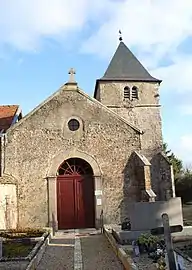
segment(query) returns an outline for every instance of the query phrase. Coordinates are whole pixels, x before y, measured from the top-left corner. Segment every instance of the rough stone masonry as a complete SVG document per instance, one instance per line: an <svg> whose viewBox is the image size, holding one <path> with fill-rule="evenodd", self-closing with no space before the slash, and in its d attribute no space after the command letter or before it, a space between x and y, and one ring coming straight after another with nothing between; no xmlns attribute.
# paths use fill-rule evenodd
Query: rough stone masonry
<svg viewBox="0 0 192 270"><path fill-rule="evenodd" d="M1 137L1 164L4 164L0 180L0 184L7 183L16 185L17 201L17 225L21 227L35 227L54 226L58 229L59 212L65 205L59 205L57 179L59 174L58 169L61 164L71 158L76 158L84 160L93 168L94 186L93 198L94 202L95 226L100 226L100 214L103 209L104 223L118 223L128 216L127 205L131 202L157 200L167 200L175 196L174 189L172 167L162 153L162 138L159 96L159 88L161 81L152 77L125 45L122 40L104 76L96 82L94 98L90 97L80 89L73 76L73 80L61 86L59 90L38 106L31 112L8 129L5 135ZM69 121L75 119L79 124L77 130L70 130Z"/></svg>

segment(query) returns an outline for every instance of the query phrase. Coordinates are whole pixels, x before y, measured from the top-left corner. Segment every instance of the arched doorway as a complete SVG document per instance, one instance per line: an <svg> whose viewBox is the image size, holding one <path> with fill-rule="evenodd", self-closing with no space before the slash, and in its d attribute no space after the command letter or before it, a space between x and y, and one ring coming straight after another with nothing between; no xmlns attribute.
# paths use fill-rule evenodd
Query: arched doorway
<svg viewBox="0 0 192 270"><path fill-rule="evenodd" d="M59 229L82 228L94 227L95 225L94 187L93 171L91 167L85 160L78 158L70 158L62 163L59 168L57 174L57 209L58 227Z"/></svg>

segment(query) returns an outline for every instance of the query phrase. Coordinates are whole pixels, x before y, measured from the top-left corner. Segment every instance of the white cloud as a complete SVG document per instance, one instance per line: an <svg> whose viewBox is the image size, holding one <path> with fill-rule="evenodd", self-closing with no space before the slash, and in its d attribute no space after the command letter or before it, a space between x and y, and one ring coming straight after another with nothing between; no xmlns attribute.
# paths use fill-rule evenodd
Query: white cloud
<svg viewBox="0 0 192 270"><path fill-rule="evenodd" d="M164 89L165 87L167 91L174 91L181 94L186 94L186 92L191 92L192 90L192 75L191 77L192 71L192 56L178 55L177 57L175 56L171 59L175 62L174 63L166 67L161 67L157 69L152 72L154 74L158 77L163 79L163 83L162 85Z"/></svg>
<svg viewBox="0 0 192 270"><path fill-rule="evenodd" d="M192 152L192 134L188 134L181 136L180 141L174 149L175 152L178 156L180 158L184 161L185 164L192 164L192 158L191 160Z"/></svg>
<svg viewBox="0 0 192 270"><path fill-rule="evenodd" d="M36 47L43 37L55 37L58 35L65 35L69 31L75 29L79 29L85 24L88 5L88 0L78 0L80 1L72 0L27 0L29 1L21 0L7 0L0 2L0 42L10 44L10 45L20 49L33 49Z"/></svg>
<svg viewBox="0 0 192 270"><path fill-rule="evenodd" d="M44 37L50 37L58 40L62 36L66 36L70 31L77 30L81 30L86 26L88 22L94 22L100 26L91 36L83 45L82 50L100 55L109 55L113 52L115 44L118 42L117 37L118 29L121 28L125 42L130 46L136 46L141 53L146 52L150 53L154 63L157 63L160 58L167 52L173 52L177 46L186 37L192 33L192 4L191 0L186 0L182 1L176 0L122 0L118 1L108 0L78 0L30 0L26 1L22 0L8 0L4 1L0 1L0 42L9 44L20 49L35 49Z"/></svg>
<svg viewBox="0 0 192 270"><path fill-rule="evenodd" d="M103 21L103 18L106 18L111 11L113 4L108 0L91 0L93 1L85 0L26 0L7 0L5 1L0 1L0 43L8 44L20 50L31 50L36 49L44 38L50 38L63 41L63 37L68 37L69 32L74 31L79 31L86 27L88 22Z"/></svg>
<svg viewBox="0 0 192 270"><path fill-rule="evenodd" d="M103 24L97 32L92 35L88 41L83 45L83 50L102 55L111 53L114 49L115 40L117 39L116 35L118 29L121 28L123 33L123 37L126 43L130 46L136 46L141 53L150 53L153 60L153 65L157 64L160 59L167 53L173 54L177 46L188 36L192 33L192 4L191 0L180 1L178 0L158 0L154 1L146 0L126 0L128 1L118 2L118 7L116 6L114 11L111 13L111 17Z"/></svg>

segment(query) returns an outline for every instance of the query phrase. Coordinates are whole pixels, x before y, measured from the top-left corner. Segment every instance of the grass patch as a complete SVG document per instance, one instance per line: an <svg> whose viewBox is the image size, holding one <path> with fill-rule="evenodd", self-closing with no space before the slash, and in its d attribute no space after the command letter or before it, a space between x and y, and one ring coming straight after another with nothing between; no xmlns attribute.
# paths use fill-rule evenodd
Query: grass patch
<svg viewBox="0 0 192 270"><path fill-rule="evenodd" d="M27 257L28 255L31 251L35 245L37 243L18 243L9 241L5 241L4 243L3 241L3 257L13 258L16 257Z"/></svg>

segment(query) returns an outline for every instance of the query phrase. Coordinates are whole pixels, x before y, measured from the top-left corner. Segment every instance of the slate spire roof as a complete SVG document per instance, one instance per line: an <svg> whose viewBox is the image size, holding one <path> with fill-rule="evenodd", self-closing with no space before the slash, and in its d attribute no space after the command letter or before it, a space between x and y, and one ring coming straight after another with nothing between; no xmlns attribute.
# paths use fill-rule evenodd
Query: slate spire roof
<svg viewBox="0 0 192 270"><path fill-rule="evenodd" d="M130 81L157 82L161 82L161 80L159 80L151 76L149 73L143 66L139 61L127 47L124 43L125 42L121 41L109 65L103 77L100 79L101 81L106 80L123 80Z"/></svg>

